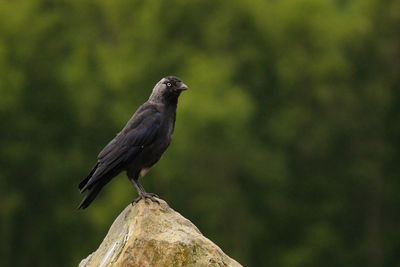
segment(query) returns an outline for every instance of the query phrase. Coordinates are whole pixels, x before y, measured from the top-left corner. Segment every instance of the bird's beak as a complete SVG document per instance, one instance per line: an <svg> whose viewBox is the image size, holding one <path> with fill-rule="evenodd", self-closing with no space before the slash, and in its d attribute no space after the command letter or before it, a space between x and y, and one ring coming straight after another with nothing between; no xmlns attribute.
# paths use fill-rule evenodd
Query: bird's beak
<svg viewBox="0 0 400 267"><path fill-rule="evenodd" d="M188 86L182 82L181 83L179 89L180 90L182 90L183 91L188 89Z"/></svg>

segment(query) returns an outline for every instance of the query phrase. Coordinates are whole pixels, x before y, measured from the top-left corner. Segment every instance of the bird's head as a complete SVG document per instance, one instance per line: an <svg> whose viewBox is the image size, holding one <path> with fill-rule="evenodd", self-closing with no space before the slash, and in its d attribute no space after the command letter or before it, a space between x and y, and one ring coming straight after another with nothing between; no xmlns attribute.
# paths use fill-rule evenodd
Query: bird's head
<svg viewBox="0 0 400 267"><path fill-rule="evenodd" d="M167 76L163 78L155 85L155 86L149 100L153 102L165 103L166 102L176 102L178 98L182 91L187 90L188 88L180 79L174 76Z"/></svg>

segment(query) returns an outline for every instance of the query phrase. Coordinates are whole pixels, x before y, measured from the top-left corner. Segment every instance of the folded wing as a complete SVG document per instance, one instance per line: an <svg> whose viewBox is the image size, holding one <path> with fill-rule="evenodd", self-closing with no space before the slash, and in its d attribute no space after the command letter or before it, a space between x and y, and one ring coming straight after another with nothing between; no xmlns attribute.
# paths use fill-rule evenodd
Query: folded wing
<svg viewBox="0 0 400 267"><path fill-rule="evenodd" d="M90 190L88 194L82 202L80 208L85 201L90 199L89 205L101 188L120 172L139 155L143 148L153 143L161 124L161 115L156 109L147 109L139 110L131 119L120 133L112 140L105 147L99 154L97 163L87 177L80 183L78 187L81 193L86 190Z"/></svg>

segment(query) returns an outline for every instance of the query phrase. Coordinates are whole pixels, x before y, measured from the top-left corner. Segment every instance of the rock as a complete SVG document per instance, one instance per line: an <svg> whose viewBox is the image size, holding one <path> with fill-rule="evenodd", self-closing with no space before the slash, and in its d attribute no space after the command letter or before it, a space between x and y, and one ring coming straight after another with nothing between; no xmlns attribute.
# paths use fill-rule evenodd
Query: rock
<svg viewBox="0 0 400 267"><path fill-rule="evenodd" d="M171 209L165 201L160 200L160 204L154 203L146 203L142 201L134 205L128 205L122 213L117 217L99 248L80 263L78 267L127 266L242 266L228 256L216 245L211 241L202 235L195 225L178 213Z"/></svg>

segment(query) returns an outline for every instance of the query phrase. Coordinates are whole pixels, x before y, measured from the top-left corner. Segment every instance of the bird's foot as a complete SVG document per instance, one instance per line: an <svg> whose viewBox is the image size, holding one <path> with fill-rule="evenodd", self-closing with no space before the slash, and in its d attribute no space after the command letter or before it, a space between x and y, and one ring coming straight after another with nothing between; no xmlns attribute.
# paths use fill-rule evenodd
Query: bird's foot
<svg viewBox="0 0 400 267"><path fill-rule="evenodd" d="M149 200L153 202L157 202L155 203L160 204L160 202L156 199L160 197L159 196L153 193L149 193L145 192L145 193L140 194L138 198L133 201L132 204L133 205L143 199L143 200L148 204L147 200Z"/></svg>
<svg viewBox="0 0 400 267"><path fill-rule="evenodd" d="M160 198L157 194L153 193L148 193L146 194L154 198Z"/></svg>

